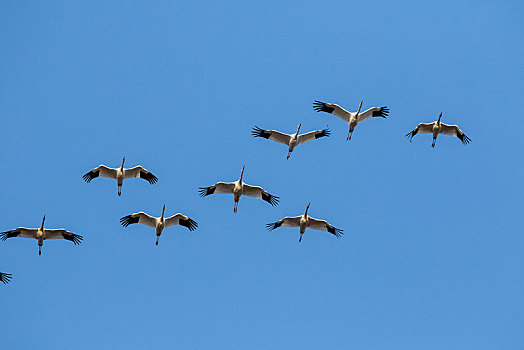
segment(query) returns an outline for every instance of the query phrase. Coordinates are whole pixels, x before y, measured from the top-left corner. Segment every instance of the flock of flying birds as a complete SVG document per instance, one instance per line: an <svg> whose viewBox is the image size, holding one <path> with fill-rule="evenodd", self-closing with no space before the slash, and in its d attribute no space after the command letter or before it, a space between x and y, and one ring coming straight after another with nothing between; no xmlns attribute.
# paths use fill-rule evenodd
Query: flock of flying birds
<svg viewBox="0 0 524 350"><path fill-rule="evenodd" d="M219 182L211 186L199 188L199 194L203 197L214 194L233 194L234 200L234 212L237 212L239 200L242 195L261 199L276 207L280 198L269 193L261 187L249 185L243 182L244 168L243 166L239 180L232 182ZM192 231L198 227L197 222L185 215L178 213L169 217L164 217L165 209L165 204L160 217L154 217L142 212L135 213L125 216L120 219L122 226L126 227L132 224L140 223L155 229L157 246L163 230L168 227L176 225L181 225ZM349 128L347 138L349 142L357 125L372 117L379 117L386 118L390 112L387 107L373 107L361 113L362 101L355 113L346 110L336 104L326 103L316 100L313 105L314 110L333 114L346 122ZM119 168L111 168L104 165L100 165L82 176L87 183L100 176L116 180L119 197L125 179L135 178L139 177L154 185L159 179L149 171L141 166L136 166L132 168L124 168L125 156ZM65 239L77 245L83 241L83 236L61 229L44 229L45 214L41 226L37 228L27 228L21 227L0 233L0 240L16 237L30 238L38 240L39 256L44 240ZM300 123L295 134L288 134L273 130L266 130L255 126L252 131L252 136L264 138L284 144L288 147L288 160L296 146L331 134L329 129L311 131L300 135ZM337 237L343 235L343 230L333 226L326 221L313 218L308 215L309 203L303 215L291 217L285 217L278 221L266 225L270 231L281 227L299 227L299 243L307 228L328 232ZM431 123L421 123L413 130L406 135L411 140L416 134L431 133L433 137L432 147L434 147L439 134L449 135L459 138L464 145L470 142L470 138L465 135L457 125L448 125L441 122L442 112L437 120ZM12 275L0 272L0 281L5 284L9 283Z"/></svg>

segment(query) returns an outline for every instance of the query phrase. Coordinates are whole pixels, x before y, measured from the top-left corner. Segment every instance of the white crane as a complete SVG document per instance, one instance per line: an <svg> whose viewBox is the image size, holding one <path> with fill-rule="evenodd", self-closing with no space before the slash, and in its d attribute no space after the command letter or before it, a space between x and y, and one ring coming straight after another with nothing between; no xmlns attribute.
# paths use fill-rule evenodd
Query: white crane
<svg viewBox="0 0 524 350"><path fill-rule="evenodd" d="M162 209L162 213L161 218L153 217L143 212L134 213L123 217L120 219L120 223L125 227L129 226L131 224L140 223L150 227L154 228L157 236L155 245L158 245L159 239L161 235L163 230L168 227L176 225L180 225L186 227L191 231L193 231L199 226L196 222L187 216L179 213L176 214L167 218L164 218L165 208L165 204Z"/></svg>
<svg viewBox="0 0 524 350"><path fill-rule="evenodd" d="M380 117L385 118L389 115L389 110L387 106L379 107L372 107L360 114L360 110L362 106L363 100L360 104L358 109L356 113L349 112L336 104L326 103L316 100L313 104L313 108L318 112L325 112L330 113L338 117L348 123L349 128L348 132L347 141L351 140L352 133L358 124L372 117Z"/></svg>
<svg viewBox="0 0 524 350"><path fill-rule="evenodd" d="M433 137L432 147L435 147L436 141L439 134L442 134L456 137L461 140L464 145L468 144L472 140L464 134L457 125L448 125L441 122L442 112L441 112L438 118L438 120L431 123L421 123L412 131L406 134L406 135L410 140L411 143L413 137L417 134L432 133Z"/></svg>
<svg viewBox="0 0 524 350"><path fill-rule="evenodd" d="M298 135L302 124L299 124L296 133L292 134L288 134L284 133L274 130L268 130L262 129L257 126L254 127L251 134L255 137L259 137L264 138L281 143L288 146L288 150L287 159L289 159L291 154L296 146L303 144L309 141L317 139L324 136L329 137L330 135L330 130L326 128L327 129L313 131Z"/></svg>
<svg viewBox="0 0 524 350"><path fill-rule="evenodd" d="M199 187L199 195L203 197L213 194L234 194L234 212L237 213L238 203L241 196L245 195L250 197L259 198L267 202L273 206L277 205L279 201L279 197L270 194L259 186L253 186L246 184L242 181L245 165L241 171L240 179L235 182L219 182L214 185L207 187Z"/></svg>
<svg viewBox="0 0 524 350"><path fill-rule="evenodd" d="M124 157L120 168L110 168L104 165L100 165L87 173L83 175L83 179L88 183L95 178L100 176L116 180L118 188L118 196L122 195L121 194L121 190L123 183L124 179L127 179L139 177L146 180L151 184L155 184L158 180L158 178L150 172L141 166L136 166L128 169L124 168L125 157Z"/></svg>
<svg viewBox="0 0 524 350"><path fill-rule="evenodd" d="M0 281L5 284L8 284L10 281L12 274L4 273L0 272Z"/></svg>
<svg viewBox="0 0 524 350"><path fill-rule="evenodd" d="M300 227L300 232L299 243L302 239L302 236L305 232L308 227L312 229L328 232L334 235L339 239L343 233L343 229L336 228L324 220L319 220L311 217L307 214L310 204L309 202L303 215L292 217L286 217L276 222L267 224L266 227L271 231L280 227Z"/></svg>
<svg viewBox="0 0 524 350"><path fill-rule="evenodd" d="M4 241L9 238L17 237L28 238L36 239L38 241L39 251L39 255L41 255L41 248L45 240L58 239L64 239L72 242L76 245L80 244L83 239L84 238L80 235L75 234L64 229L45 229L44 226L45 219L45 215L43 216L42 225L38 228L27 228L21 227L0 233L0 239Z"/></svg>

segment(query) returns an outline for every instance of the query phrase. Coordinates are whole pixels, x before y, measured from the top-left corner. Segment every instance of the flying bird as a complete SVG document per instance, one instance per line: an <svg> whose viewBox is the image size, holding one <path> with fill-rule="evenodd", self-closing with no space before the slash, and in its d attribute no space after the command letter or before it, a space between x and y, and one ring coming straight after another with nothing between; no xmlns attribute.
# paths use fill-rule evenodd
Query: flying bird
<svg viewBox="0 0 524 350"><path fill-rule="evenodd" d="M352 134L358 124L372 117L380 117L385 118L389 115L389 110L386 106L380 107L372 107L362 113L360 113L363 101L360 104L357 112L353 113L346 110L336 104L327 103L316 100L313 104L313 108L318 112L325 112L330 113L338 117L348 123L349 128L348 132L347 141L351 140Z"/></svg>
<svg viewBox="0 0 524 350"><path fill-rule="evenodd" d="M122 226L126 227L132 224L140 223L155 229L157 238L156 239L156 245L158 245L159 239L161 235L163 230L168 227L176 225L180 225L186 227L191 231L193 231L199 226L196 222L190 218L182 214L178 213L174 215L164 219L165 208L165 204L162 209L162 213L161 218L153 217L143 212L136 213L125 216L120 219Z"/></svg>
<svg viewBox="0 0 524 350"><path fill-rule="evenodd" d="M64 229L45 229L44 226L45 219L45 215L43 216L42 225L38 228L28 228L20 227L9 231L1 232L0 235L0 239L4 241L9 238L17 237L28 238L36 239L38 241L39 251L39 255L41 255L41 249L44 240L57 239L64 239L72 242L76 245L80 244L83 239L84 238L80 235L75 234Z"/></svg>
<svg viewBox="0 0 524 350"><path fill-rule="evenodd" d="M234 194L234 213L237 213L238 203L241 196L245 195L250 197L259 198L267 202L273 206L277 205L279 201L279 197L270 194L259 186L253 186L246 184L242 181L245 165L241 171L240 179L235 182L219 182L214 185L207 187L199 187L199 193L201 197L204 197L213 194Z"/></svg>
<svg viewBox="0 0 524 350"><path fill-rule="evenodd" d="M472 140L464 134L457 125L448 125L441 122L442 111L439 116L437 121L430 123L421 123L412 131L406 134L411 143L413 137L418 134L431 133L433 134L433 138L432 147L435 147L436 141L439 134L454 136L461 140L464 145L468 144Z"/></svg>
<svg viewBox="0 0 524 350"><path fill-rule="evenodd" d="M299 216L291 217L286 217L276 222L267 224L266 227L271 231L280 227L300 227L300 232L299 243L302 239L302 236L305 232L308 227L312 229L328 232L334 235L339 239L343 233L343 229L336 228L324 220L320 220L310 217L307 213L310 206L310 203L309 203L304 214Z"/></svg>
<svg viewBox="0 0 524 350"><path fill-rule="evenodd" d="M88 183L95 178L100 176L116 180L118 188L118 196L122 195L121 194L121 190L123 183L124 179L127 179L139 177L146 180L151 184L155 184L158 180L158 178L150 172L141 166L136 166L132 168L124 168L125 157L124 157L120 168L110 168L104 165L100 165L87 173L83 175L83 179Z"/></svg>
<svg viewBox="0 0 524 350"><path fill-rule="evenodd" d="M257 126L254 127L251 134L255 137L259 137L264 138L284 144L288 146L288 150L287 159L289 159L291 154L296 146L303 144L309 141L317 139L324 136L329 137L330 135L330 130L326 128L327 129L313 131L298 135L302 124L299 124L296 133L292 134L288 134L284 133L274 130L268 130L262 129Z"/></svg>
<svg viewBox="0 0 524 350"><path fill-rule="evenodd" d="M4 273L0 272L0 281L5 284L8 284L10 281L12 274Z"/></svg>

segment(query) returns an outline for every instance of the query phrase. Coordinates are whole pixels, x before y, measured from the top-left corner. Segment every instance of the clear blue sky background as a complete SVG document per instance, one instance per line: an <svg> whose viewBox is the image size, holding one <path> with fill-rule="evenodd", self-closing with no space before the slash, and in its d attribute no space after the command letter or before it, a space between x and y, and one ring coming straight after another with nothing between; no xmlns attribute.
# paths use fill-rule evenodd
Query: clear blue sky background
<svg viewBox="0 0 524 350"><path fill-rule="evenodd" d="M20 226L38 227L45 213L47 228L63 227L85 236L80 247L65 241L47 241L39 257L36 240L16 239L0 242L0 271L14 273L11 285L0 285L1 348L114 348L357 349L522 349L524 345L524 251L522 190L523 166L523 3L519 1L357 2L187 2L104 1L11 1L0 4L1 232ZM231 196L197 197L197 187L237 179L245 163L245 182L261 186L282 198L279 207L244 197L235 216ZM359 126L348 144L345 140L348 126L333 116L312 111L314 99L338 103L354 111L362 99L366 108L386 105L392 110L388 119L374 118ZM116 183L103 178L86 185L80 177L99 163L117 167L125 154L128 166L141 164L159 177L154 187L141 180L125 182L121 198L116 195ZM118 218L140 210L159 216L164 203L168 216L181 211L200 223L195 233L178 226L166 230L156 248L153 230L139 224L122 229ZM301 122L303 132L330 126L333 135L297 148L288 162L284 146L250 136L253 125L292 133ZM345 230L342 240L318 231L308 231L299 245L297 228L267 232L264 225L288 215L300 215L311 200L310 214ZM445 123L458 124L473 140L466 148L457 138L440 137L434 150L429 135L416 136L411 144L403 136L420 122L432 122L442 110Z"/></svg>

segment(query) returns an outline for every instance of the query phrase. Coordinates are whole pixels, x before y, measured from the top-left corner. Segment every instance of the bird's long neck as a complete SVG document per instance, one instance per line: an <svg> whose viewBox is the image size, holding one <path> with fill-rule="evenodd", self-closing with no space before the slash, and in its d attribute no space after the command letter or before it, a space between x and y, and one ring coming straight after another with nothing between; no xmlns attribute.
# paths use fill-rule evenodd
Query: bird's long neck
<svg viewBox="0 0 524 350"><path fill-rule="evenodd" d="M240 180L239 178L239 183L242 183L243 179L242 181L243 177L244 169L244 166L241 171Z"/></svg>
<svg viewBox="0 0 524 350"><path fill-rule="evenodd" d="M162 223L164 220L165 206L164 204L163 208L162 213L160 220Z"/></svg>
<svg viewBox="0 0 524 350"><path fill-rule="evenodd" d="M440 125L441 123L442 112L441 112L437 121L437 124Z"/></svg>
<svg viewBox="0 0 524 350"><path fill-rule="evenodd" d="M122 163L120 169L122 172L124 168L125 158L125 156L122 161Z"/></svg>
<svg viewBox="0 0 524 350"><path fill-rule="evenodd" d="M362 100L359 105L359 107L356 113L355 117L357 118L360 112L363 102Z"/></svg>
<svg viewBox="0 0 524 350"><path fill-rule="evenodd" d="M310 204L308 204L305 211L304 216L307 220L308 215L308 213L307 215Z"/></svg>
<svg viewBox="0 0 524 350"><path fill-rule="evenodd" d="M297 130L295 134L295 138L297 138L298 137L301 126L301 124L299 124Z"/></svg>
<svg viewBox="0 0 524 350"><path fill-rule="evenodd" d="M40 229L40 231L43 231L44 229L45 215L43 217L42 223Z"/></svg>

